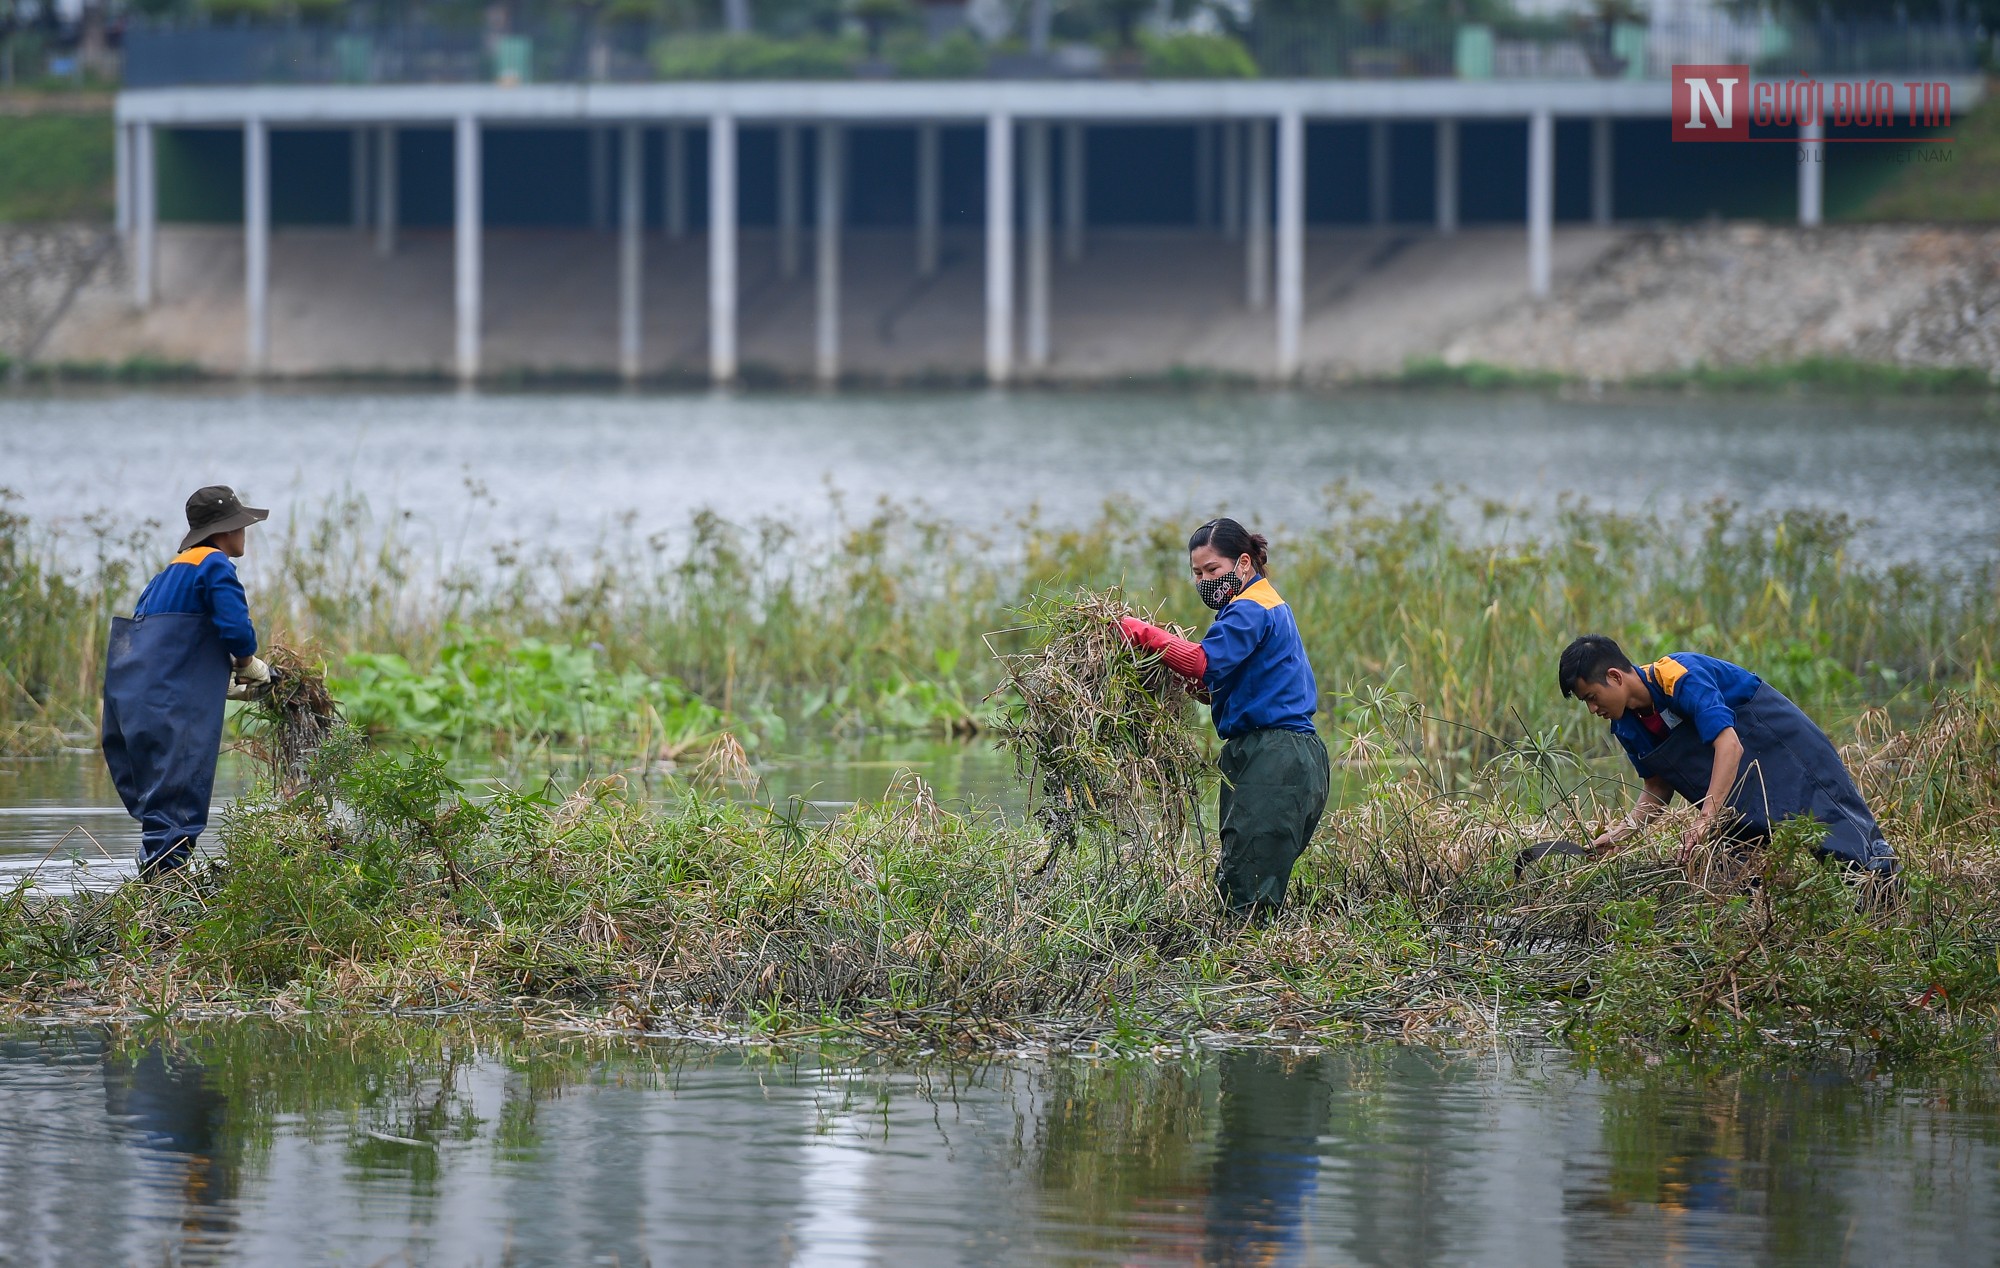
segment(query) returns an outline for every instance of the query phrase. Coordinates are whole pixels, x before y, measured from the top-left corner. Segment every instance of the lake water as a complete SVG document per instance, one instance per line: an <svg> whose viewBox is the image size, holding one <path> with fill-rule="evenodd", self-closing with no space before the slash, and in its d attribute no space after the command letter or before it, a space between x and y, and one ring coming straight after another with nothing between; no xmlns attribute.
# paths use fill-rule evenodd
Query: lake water
<svg viewBox="0 0 2000 1268"><path fill-rule="evenodd" d="M0 758L0 893L29 877L43 891L106 887L135 875L139 828L124 810L98 752L73 752L38 758ZM971 811L1021 807L1024 797L1010 757L990 743L880 737L850 741L794 744L786 752L757 755L754 786L734 789L735 794L780 807L801 801L806 815L832 815L857 802L909 795L913 780L921 780L946 804ZM489 762L467 757L453 771L476 794L497 781L524 787L551 777L565 790L588 778L618 773L638 795L679 798L687 785L662 773L648 782L631 774L629 760L592 763L572 758L551 766L497 768ZM219 766L206 843L211 845L230 801L247 788L254 776L250 764L226 753Z"/></svg>
<svg viewBox="0 0 2000 1268"><path fill-rule="evenodd" d="M870 396L259 393L217 391L0 398L0 487L13 487L30 518L72 534L77 555L88 549L87 514L127 528L150 518L179 531L185 495L204 483L225 482L278 514L316 517L331 497L359 491L377 512L408 512L399 530L421 558L484 558L486 545L526 538L588 547L628 515L641 535L683 529L696 508L711 507L739 523L769 515L806 529L829 523L829 488L862 505L887 496L977 528L1002 528L1033 508L1057 524L1084 521L1114 496L1194 523L1224 508L1264 528L1322 520L1327 487L1343 482L1392 506L1447 488L1536 510L1564 495L1671 515L1719 496L1760 510L1812 505L1873 522L1859 546L1875 558L1985 562L2000 551L2000 419L1979 403L1755 399L1564 400L1530 396L1367 394L1327 397L1276 395L987 394Z"/></svg>
<svg viewBox="0 0 2000 1268"><path fill-rule="evenodd" d="M208 1026L148 1037L87 1029L0 1032L0 1262L11 1264L923 1264L1796 1265L1991 1264L2000 1231L2000 1126L1991 1082L1968 1074L1913 1080L1832 1070L1707 1075L1664 1067L1607 1073L1534 1047L1456 1054L1384 1045L1313 1055L1232 1050L1150 1060L1009 1059L966 1068L639 1040L589 1042L495 1036L450 1019L402 1025Z"/></svg>
<svg viewBox="0 0 2000 1268"><path fill-rule="evenodd" d="M2000 1253L2000 1118L1991 1068L1931 1078L1829 1069L1708 1076L1669 1066L1605 1073L1543 1049L1459 1054L1377 1045L1322 1056L1201 1052L1162 1062L1019 1057L969 1069L639 1041L557 1043L428 1020L413 1030L364 1021L286 1029L241 1022L138 1038L85 1028L0 1031L0 1265L93 1263L752 1264L780 1263L1991 1264ZM1267 525L1311 522L1340 481L1392 505L1449 487L1543 511L1565 495L1673 516L1717 496L1761 510L1810 505L1870 521L1856 549L1868 557L1985 568L2000 556L2000 422L1978 405L1750 400L1572 401L1529 397L982 395L874 398L195 392L0 398L0 486L80 560L92 525L176 524L187 491L220 480L287 515L360 491L444 566L521 536L590 542L618 530L678 531L696 508L828 526L830 487L856 503L889 496L990 531L1036 508L1047 521L1082 522L1111 496L1191 519L1225 506ZM135 838L93 753L0 764L0 886L24 875L47 850L93 858L84 827L114 854L88 874L128 875ZM839 805L885 795L907 768L949 796L988 806L1019 797L1006 761L981 746L871 742L766 755L764 797ZM244 772L225 762L218 802L241 790Z"/></svg>

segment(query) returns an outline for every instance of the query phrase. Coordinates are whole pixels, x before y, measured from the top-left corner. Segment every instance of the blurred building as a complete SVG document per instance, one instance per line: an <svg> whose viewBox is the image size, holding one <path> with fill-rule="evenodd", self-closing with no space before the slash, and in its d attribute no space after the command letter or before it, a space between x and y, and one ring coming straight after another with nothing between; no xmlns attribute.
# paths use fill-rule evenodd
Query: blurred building
<svg viewBox="0 0 2000 1268"><path fill-rule="evenodd" d="M410 312L449 289L449 343L405 365L394 355L423 341L416 332L379 351L328 352L366 319L352 298L333 329L293 321L323 369L430 366L470 379L505 368L603 368L629 377L776 374L1035 377L1084 359L1108 372L1210 367L1287 380L1314 358L1311 310L1391 255L1413 248L1439 279L1491 272L1491 257L1438 246L1470 229L1515 225L1513 288L1540 296L1602 236L1565 252L1557 227L1721 215L1821 219L1826 134L1820 123L1760 126L1755 139L1797 144L1693 146L1670 141L1673 65L1740 61L1762 77L1889 83L1901 114L1916 81L1946 83L1960 112L1978 99L1977 32L1950 26L1786 24L1692 0L1661 4L1649 22L1532 13L1486 22L1216 9L1190 28L1068 29L1042 5L1019 10L971 1L878 27L863 6L846 34L670 33L643 27L510 25L499 8L475 26L146 26L127 29L119 109L119 225L129 234L134 304L145 310L161 299L160 223L241 225L239 245L206 238L189 270L241 274L241 368L253 374L308 365L273 349L273 231L316 230L296 248L316 304L414 250L381 293ZM567 327L544 329L548 306L589 308ZM1171 310L1183 335L1146 333L1148 319ZM1109 336L1129 317L1136 348Z"/></svg>

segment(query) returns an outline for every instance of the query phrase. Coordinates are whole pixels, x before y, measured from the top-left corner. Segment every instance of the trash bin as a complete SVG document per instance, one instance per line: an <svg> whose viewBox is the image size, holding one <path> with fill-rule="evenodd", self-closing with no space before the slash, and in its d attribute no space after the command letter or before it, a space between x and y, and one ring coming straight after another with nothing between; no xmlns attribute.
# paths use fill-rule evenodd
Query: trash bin
<svg viewBox="0 0 2000 1268"><path fill-rule="evenodd" d="M1460 26L1455 34L1454 63L1456 76L1461 79L1484 80L1493 78L1494 54L1494 37L1491 28L1483 25L1470 24Z"/></svg>
<svg viewBox="0 0 2000 1268"><path fill-rule="evenodd" d="M530 37L515 35L497 37L494 43L494 81L504 86L514 86L532 82L533 46Z"/></svg>
<svg viewBox="0 0 2000 1268"><path fill-rule="evenodd" d="M334 40L334 61L337 80L342 83L364 83L373 81L373 51L371 39L364 35L343 34Z"/></svg>

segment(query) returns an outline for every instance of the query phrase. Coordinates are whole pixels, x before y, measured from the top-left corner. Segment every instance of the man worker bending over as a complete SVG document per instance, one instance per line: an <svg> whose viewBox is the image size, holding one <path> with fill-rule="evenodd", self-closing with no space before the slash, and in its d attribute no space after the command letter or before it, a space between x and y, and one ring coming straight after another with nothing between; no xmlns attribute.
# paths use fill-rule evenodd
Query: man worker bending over
<svg viewBox="0 0 2000 1268"><path fill-rule="evenodd" d="M225 698L246 698L250 690L271 680L268 666L256 656L257 637L233 560L245 554L247 526L267 519L268 510L243 506L231 488L213 485L199 490L185 503L189 528L175 557L143 590L131 618L114 618L108 646L101 744L111 776L129 813L141 823L140 874L151 875L185 865L206 823L222 733Z"/></svg>
<svg viewBox="0 0 2000 1268"><path fill-rule="evenodd" d="M1896 859L1830 739L1794 703L1750 671L1724 660L1692 653L1675 653L1636 668L1615 641L1601 634L1575 638L1559 658L1559 688L1606 720L1645 784L1632 814L1591 842L1593 851L1614 847L1661 814L1676 793L1701 808L1699 818L1682 837L1681 859L1719 829L1728 839L1744 842L1767 840L1774 826L1793 817L1808 816L1827 826L1819 854L1876 874L1894 874Z"/></svg>

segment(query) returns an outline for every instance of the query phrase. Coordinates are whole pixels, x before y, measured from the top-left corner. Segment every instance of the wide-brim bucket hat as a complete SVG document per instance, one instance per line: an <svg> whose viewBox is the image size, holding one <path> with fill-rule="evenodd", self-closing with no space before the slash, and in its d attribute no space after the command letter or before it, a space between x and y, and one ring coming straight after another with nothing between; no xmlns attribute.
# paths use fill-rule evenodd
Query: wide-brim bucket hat
<svg viewBox="0 0 2000 1268"><path fill-rule="evenodd" d="M205 486L187 499L186 512L189 528L178 548L184 552L211 536L265 521L270 514L267 509L244 506L233 489L227 486Z"/></svg>

